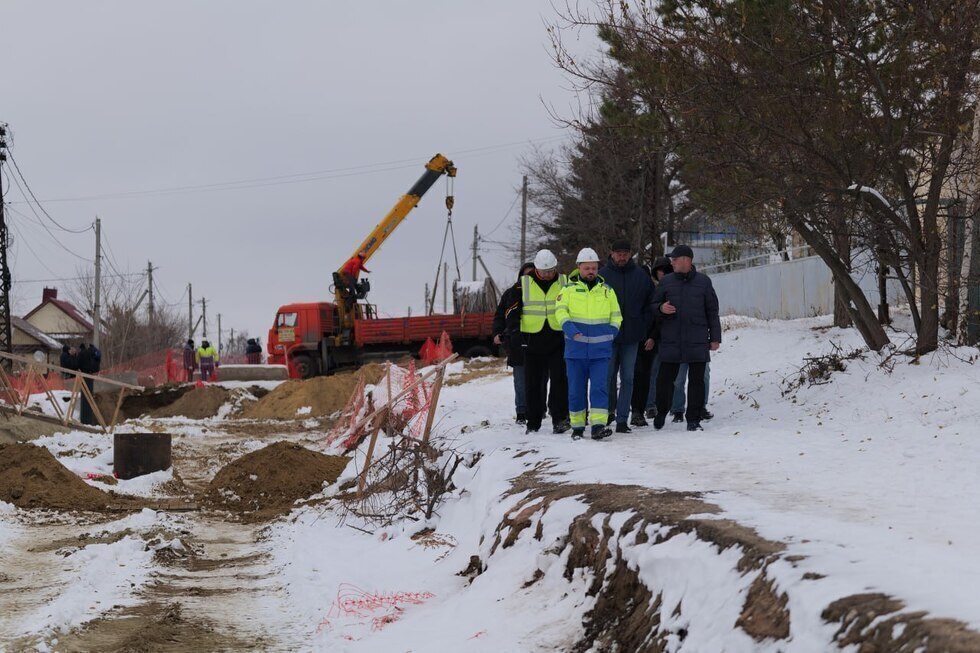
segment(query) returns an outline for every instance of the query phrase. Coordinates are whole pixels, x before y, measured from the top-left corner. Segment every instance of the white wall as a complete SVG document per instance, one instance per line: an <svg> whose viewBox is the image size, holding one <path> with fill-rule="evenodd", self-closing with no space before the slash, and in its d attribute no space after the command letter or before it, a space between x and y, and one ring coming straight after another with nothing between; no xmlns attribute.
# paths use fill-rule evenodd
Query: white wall
<svg viewBox="0 0 980 653"><path fill-rule="evenodd" d="M709 274L718 295L721 315L737 314L766 319L794 319L832 313L833 289L832 276L829 269L820 258L815 256L723 273ZM852 275L875 307L879 302L876 277L873 268L866 265ZM890 305L905 303L905 297L897 281L888 280L887 292Z"/></svg>

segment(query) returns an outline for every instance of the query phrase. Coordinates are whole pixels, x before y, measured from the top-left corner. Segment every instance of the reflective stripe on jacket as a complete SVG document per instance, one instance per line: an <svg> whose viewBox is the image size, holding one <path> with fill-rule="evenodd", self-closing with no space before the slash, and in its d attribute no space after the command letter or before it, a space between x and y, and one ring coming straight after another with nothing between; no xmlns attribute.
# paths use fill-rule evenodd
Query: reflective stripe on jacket
<svg viewBox="0 0 980 653"><path fill-rule="evenodd" d="M591 289L580 278L577 270L569 276L569 281L557 298L556 313L565 335L565 358L578 359L582 358L589 359L609 358L612 354L612 344L622 323L622 317L618 301L614 290L605 284L601 277L597 277L597 282Z"/></svg>
<svg viewBox="0 0 980 653"><path fill-rule="evenodd" d="M542 330L546 320L552 330L557 331L561 330L561 325L556 314L556 300L568 280L565 275L561 275L551 284L546 294L542 289L533 279L531 275L521 276L522 300L522 307L520 329L522 333L537 333Z"/></svg>

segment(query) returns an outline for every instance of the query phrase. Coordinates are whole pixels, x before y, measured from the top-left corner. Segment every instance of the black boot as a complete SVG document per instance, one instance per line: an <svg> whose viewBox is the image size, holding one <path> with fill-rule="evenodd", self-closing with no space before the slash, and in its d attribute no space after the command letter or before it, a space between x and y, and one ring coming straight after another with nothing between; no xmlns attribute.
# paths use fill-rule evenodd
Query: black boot
<svg viewBox="0 0 980 653"><path fill-rule="evenodd" d="M617 422L615 432L618 433L632 433L632 431L626 422Z"/></svg>
<svg viewBox="0 0 980 653"><path fill-rule="evenodd" d="M520 425L523 425L527 423L526 415L523 413L517 413L516 419L516 423Z"/></svg>
<svg viewBox="0 0 980 653"><path fill-rule="evenodd" d="M632 417L630 422L631 426L640 427L645 427L649 425L647 421L642 413L633 413Z"/></svg>
<svg viewBox="0 0 980 653"><path fill-rule="evenodd" d="M657 415L654 419L653 423L655 430L659 431L664 427L666 420L666 414L662 415Z"/></svg>
<svg viewBox="0 0 980 653"><path fill-rule="evenodd" d="M672 423L681 423L685 421L684 414L681 412L675 412L677 413L673 413L673 416Z"/></svg>
<svg viewBox="0 0 980 653"><path fill-rule="evenodd" d="M658 412L656 408L651 408L646 411L646 418L649 419L653 419L657 417Z"/></svg>
<svg viewBox="0 0 980 653"><path fill-rule="evenodd" d="M714 416L706 407L702 409L701 414L702 420L706 421L711 420Z"/></svg>
<svg viewBox="0 0 980 653"><path fill-rule="evenodd" d="M691 432L696 431L704 431L699 422L687 422L687 431Z"/></svg>
<svg viewBox="0 0 980 653"><path fill-rule="evenodd" d="M607 427L609 426L597 425L593 425L591 435L592 439L597 440L601 440L608 437L612 435L612 430Z"/></svg>
<svg viewBox="0 0 980 653"><path fill-rule="evenodd" d="M553 425L553 433L557 434L561 434L567 432L571 427L570 421L567 419L565 419Z"/></svg>
<svg viewBox="0 0 980 653"><path fill-rule="evenodd" d="M584 427L577 427L572 429L571 437L573 441L582 439L584 435Z"/></svg>

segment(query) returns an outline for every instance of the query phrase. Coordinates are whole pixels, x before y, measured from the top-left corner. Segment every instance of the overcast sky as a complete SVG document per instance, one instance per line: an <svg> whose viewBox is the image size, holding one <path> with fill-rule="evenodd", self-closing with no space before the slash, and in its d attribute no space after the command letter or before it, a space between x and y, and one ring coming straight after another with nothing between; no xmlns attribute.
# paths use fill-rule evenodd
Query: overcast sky
<svg viewBox="0 0 980 653"><path fill-rule="evenodd" d="M483 243L483 257L500 283L516 277L516 247L520 205L514 202L520 182L519 157L534 144L552 148L568 135L548 116L547 103L568 115L578 104L567 81L551 62L546 23L556 15L549 0L366 2L290 1L46 2L1 0L0 117L12 130L11 152L42 205L63 226L82 230L99 215L111 259L121 273L140 272L152 260L159 300L186 305L186 283L192 282L195 299L208 298L209 334L214 337L216 313L223 314L223 326L265 337L277 307L286 302L328 300L331 275L423 171L424 163L436 152L446 153L458 166L454 222L464 278L471 278L470 247L475 223L494 242ZM389 316L422 309L425 282L433 279L446 221L444 182L439 182L369 264L373 300ZM92 267L94 233L64 233L47 223L59 240L86 262L61 248L40 226L15 185L6 192L15 241L12 251L15 313L22 314L39 302L43 284L65 288L70 282L34 281L77 275L78 265ZM585 55L597 51L596 39L584 34L572 47Z"/></svg>

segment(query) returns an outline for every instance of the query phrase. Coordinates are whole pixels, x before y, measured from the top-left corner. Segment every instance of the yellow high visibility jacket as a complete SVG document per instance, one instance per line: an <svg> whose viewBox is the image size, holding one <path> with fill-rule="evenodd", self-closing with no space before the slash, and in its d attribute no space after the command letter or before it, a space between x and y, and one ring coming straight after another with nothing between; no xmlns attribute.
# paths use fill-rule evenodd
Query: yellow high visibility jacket
<svg viewBox="0 0 980 653"><path fill-rule="evenodd" d="M556 313L565 335L565 358L595 359L612 357L612 344L622 323L622 315L615 291L604 283L601 277L597 277L597 283L590 289L586 283L580 279L577 270L570 275L569 282L562 290L556 301Z"/></svg>
<svg viewBox="0 0 980 653"><path fill-rule="evenodd" d="M203 358L207 363L210 358L210 362L217 363L219 362L218 353L212 345L206 348L202 347L197 350L196 355L197 363L200 364Z"/></svg>
<svg viewBox="0 0 980 653"><path fill-rule="evenodd" d="M561 326L556 314L556 299L567 282L567 277L562 274L552 283L546 294L542 289L529 275L521 276L522 298L522 309L520 325L521 333L536 333L542 330L546 321L552 330L557 331L561 330Z"/></svg>

